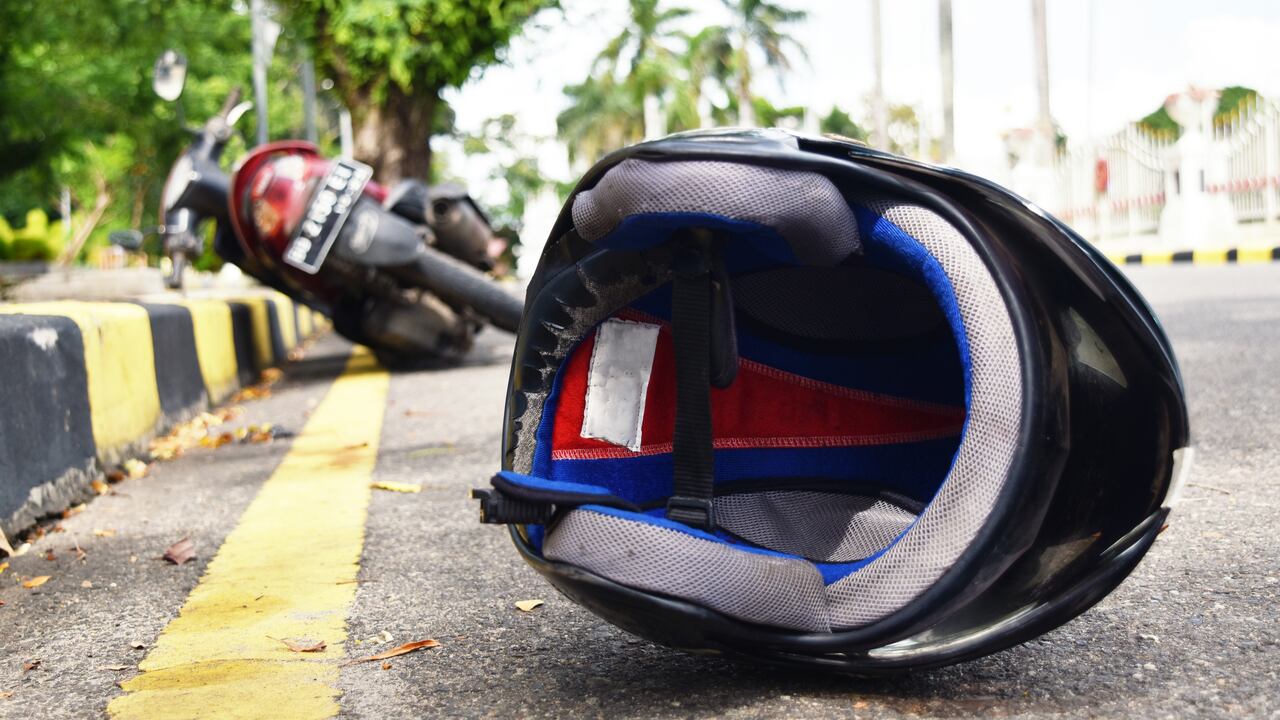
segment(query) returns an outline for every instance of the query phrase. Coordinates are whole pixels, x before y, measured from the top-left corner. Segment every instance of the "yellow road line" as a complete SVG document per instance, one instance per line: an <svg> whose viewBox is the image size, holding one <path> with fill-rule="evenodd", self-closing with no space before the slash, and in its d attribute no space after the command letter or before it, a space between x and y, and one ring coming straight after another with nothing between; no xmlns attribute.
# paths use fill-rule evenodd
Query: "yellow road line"
<svg viewBox="0 0 1280 720"><path fill-rule="evenodd" d="M327 718L339 712L337 683L346 635L346 616L354 600L368 502L389 380L366 352L358 352L321 402L287 454L218 551L179 614L165 629L141 665L142 673L121 686L128 692L108 705L113 719L218 717ZM295 654L274 638L311 638L328 642L324 653Z"/></svg>

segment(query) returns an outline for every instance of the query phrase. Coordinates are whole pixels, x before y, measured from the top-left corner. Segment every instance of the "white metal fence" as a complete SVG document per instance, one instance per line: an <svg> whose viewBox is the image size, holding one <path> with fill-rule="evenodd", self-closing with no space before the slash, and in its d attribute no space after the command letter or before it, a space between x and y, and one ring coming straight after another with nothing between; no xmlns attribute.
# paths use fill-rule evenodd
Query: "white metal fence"
<svg viewBox="0 0 1280 720"><path fill-rule="evenodd" d="M1237 224L1272 223L1280 220L1280 103L1255 96L1225 121L1216 123L1206 138L1203 178L1182 178L1179 145L1172 140L1160 137L1132 125L1102 141L1061 151L1055 160L1056 200L1051 210L1088 239L1103 240L1152 234L1159 230L1160 217L1168 201L1191 188L1182 185L1188 182L1200 184L1199 190L1209 195L1227 195Z"/></svg>

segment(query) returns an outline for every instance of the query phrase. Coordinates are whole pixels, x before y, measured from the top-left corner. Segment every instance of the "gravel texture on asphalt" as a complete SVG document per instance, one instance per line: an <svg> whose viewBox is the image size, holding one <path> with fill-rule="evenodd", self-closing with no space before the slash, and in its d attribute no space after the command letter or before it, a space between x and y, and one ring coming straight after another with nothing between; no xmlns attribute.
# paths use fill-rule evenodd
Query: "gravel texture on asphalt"
<svg viewBox="0 0 1280 720"><path fill-rule="evenodd" d="M467 489L484 485L499 462L498 434L508 370L509 336L488 332L470 360L460 367L394 374L375 480L422 483L420 494L375 491L370 508L360 586L350 619L350 654L374 652L428 636L442 645L389 661L346 666L341 679L343 716L366 718L439 716L554 717L1280 717L1280 549L1273 530L1280 511L1279 433L1280 395L1280 266L1134 267L1130 274L1155 306L1174 342L1188 388L1197 457L1188 486L1167 530L1134 574L1098 607L1036 641L968 664L886 680L868 681L767 669L672 651L629 636L561 597L518 558L502 528L479 525ZM0 578L0 693L0 717L98 717L145 651L129 649L133 639L149 645L180 605L211 555L287 448L287 441L192 452L180 460L157 464L148 478L124 482L40 540ZM296 431L340 367L344 345L330 337L290 370L272 398L247 404L245 423L267 420ZM198 561L177 568L156 559L168 544L188 534L200 552ZM47 574L55 578L38 590L23 590L16 578ZM525 598L546 601L528 614L513 605ZM117 528L116 537L95 537L92 529ZM23 662L37 659L40 667L23 672ZM73 542L89 554L77 561ZM385 631L391 643L371 641Z"/></svg>

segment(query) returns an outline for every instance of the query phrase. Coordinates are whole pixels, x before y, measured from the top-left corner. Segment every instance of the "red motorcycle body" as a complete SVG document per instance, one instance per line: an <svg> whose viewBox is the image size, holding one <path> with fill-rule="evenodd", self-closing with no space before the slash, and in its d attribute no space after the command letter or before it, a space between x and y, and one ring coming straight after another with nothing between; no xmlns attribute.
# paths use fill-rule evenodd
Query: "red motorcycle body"
<svg viewBox="0 0 1280 720"><path fill-rule="evenodd" d="M325 304L334 303L343 292L330 274L308 272L285 260L285 256L307 218L309 208L337 161L322 156L314 144L302 141L281 141L258 147L245 156L234 171L229 199L229 211L236 237L245 255L292 287ZM371 180L363 184L360 194L380 204L386 197L386 189Z"/></svg>

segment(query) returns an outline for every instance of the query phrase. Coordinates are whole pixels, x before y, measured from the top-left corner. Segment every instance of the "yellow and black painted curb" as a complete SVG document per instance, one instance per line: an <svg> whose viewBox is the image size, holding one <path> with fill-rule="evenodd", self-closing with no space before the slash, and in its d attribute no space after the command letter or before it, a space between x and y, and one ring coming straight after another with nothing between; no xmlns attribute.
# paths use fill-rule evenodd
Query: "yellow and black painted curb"
<svg viewBox="0 0 1280 720"><path fill-rule="evenodd" d="M1128 254L1106 253L1107 258L1116 265L1150 265L1189 264L1210 265L1233 264L1257 264L1273 262L1280 262L1280 246L1275 247L1240 247L1175 251L1162 250Z"/></svg>
<svg viewBox="0 0 1280 720"><path fill-rule="evenodd" d="M61 511L91 495L91 483L108 468L142 451L153 436L221 401L257 379L263 369L284 362L290 350L328 322L322 316L278 293L262 293L215 299L179 299L154 302L97 302L61 301L0 305L0 480L0 530L11 535L30 526L38 517Z"/></svg>

